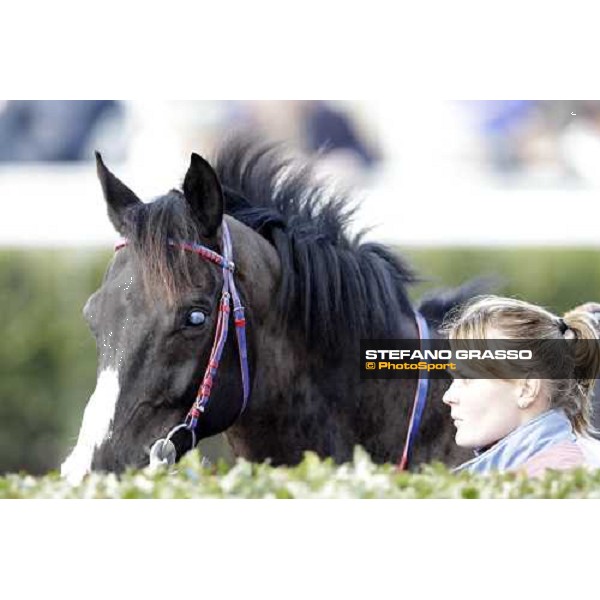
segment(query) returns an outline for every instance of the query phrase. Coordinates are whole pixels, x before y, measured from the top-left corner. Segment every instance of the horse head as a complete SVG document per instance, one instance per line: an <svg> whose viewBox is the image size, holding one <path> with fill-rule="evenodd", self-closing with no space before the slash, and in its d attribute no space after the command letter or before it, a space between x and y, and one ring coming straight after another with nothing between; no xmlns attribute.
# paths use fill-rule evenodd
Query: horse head
<svg viewBox="0 0 600 600"><path fill-rule="evenodd" d="M128 466L139 467L147 465L150 447L185 419L195 399L211 356L223 287L223 270L216 264L189 250L189 244L199 244L209 252L222 254L225 218L233 240L234 275L240 299L245 305L249 329L247 339L250 375L254 370L255 327L268 311L277 268L276 252L260 236L234 219L224 216L224 195L219 179L207 161L194 153L181 190L173 190L147 204L110 172L97 153L97 170L111 221L117 232L127 241L110 262L101 286L87 301L83 313L96 340L97 350L97 384L85 410L76 446L61 467L61 473L72 481L78 481L91 470L122 471ZM219 378L211 391L211 398L194 430L196 441L226 430L239 416L243 403L242 382L237 345L230 341L223 346ZM192 443L189 431L181 430L172 439L179 456L191 448ZM257 254L264 254L259 273L255 267Z"/></svg>

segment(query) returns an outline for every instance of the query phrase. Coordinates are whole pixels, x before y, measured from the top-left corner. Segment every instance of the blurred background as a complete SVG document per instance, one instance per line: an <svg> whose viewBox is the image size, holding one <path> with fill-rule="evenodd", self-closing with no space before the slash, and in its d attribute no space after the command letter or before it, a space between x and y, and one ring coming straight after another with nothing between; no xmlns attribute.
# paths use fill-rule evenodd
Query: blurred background
<svg viewBox="0 0 600 600"><path fill-rule="evenodd" d="M250 128L310 155L318 152L320 174L354 191L357 209L353 230L370 228L365 238L390 243L418 269L425 281L412 291L415 300L430 288L460 284L473 276L495 275L503 282L496 293L517 296L561 312L587 301L600 301L600 201L600 102L594 101L391 101L0 101L0 472L26 471L37 475L59 467L76 439L84 407L95 386L96 350L80 312L88 296L99 286L117 236L108 221L93 161L93 150L99 149L110 168L146 201L181 184L192 150L209 158L221 139L237 130ZM208 456L228 455L219 438L204 444Z"/></svg>

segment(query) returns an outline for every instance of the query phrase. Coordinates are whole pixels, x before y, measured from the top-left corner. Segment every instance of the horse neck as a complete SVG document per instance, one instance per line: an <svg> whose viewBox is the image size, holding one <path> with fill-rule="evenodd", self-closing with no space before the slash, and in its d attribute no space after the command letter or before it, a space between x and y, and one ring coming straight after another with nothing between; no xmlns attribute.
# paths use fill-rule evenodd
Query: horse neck
<svg viewBox="0 0 600 600"><path fill-rule="evenodd" d="M262 256L268 264L262 263L260 273L247 270L248 303L254 317L248 319L249 332L252 337L255 356L249 409L225 432L235 454L256 462L270 459L273 464L295 464L301 460L305 450L312 450L323 456L331 456L338 462L350 459L355 444L362 444L378 461L395 460L400 453L414 389L408 385L399 387L395 381L360 382L359 373L359 348L340 348L342 355L334 364L326 364L316 348L309 348L301 333L282 325L273 300L282 268L275 249L262 239L257 239L252 235L245 246L249 256ZM415 337L418 331L412 314L406 314L401 327L394 337Z"/></svg>
<svg viewBox="0 0 600 600"><path fill-rule="evenodd" d="M359 373L359 348L345 348L334 364L326 364L316 348L310 351L300 333L282 329L275 314L263 322L256 338L256 366L249 409L236 424L227 431L227 437L236 455L259 462L269 459L275 464L295 464L302 459L304 451L311 450L324 457L331 456L338 462L350 460L355 444L369 445L367 440L377 440L370 450L375 451L381 440L400 440L408 414L398 413L399 396L396 382L376 382L374 386L361 383ZM416 325L408 315L405 324L406 331L398 335L416 336ZM385 453L379 459L385 460L399 450L387 441ZM413 389L402 389L400 396L406 392L406 400L400 404L408 408ZM395 415L399 418L380 419L383 414Z"/></svg>
<svg viewBox="0 0 600 600"><path fill-rule="evenodd" d="M311 380L308 352L302 351L303 346L294 335L286 335L274 316L263 323L260 331L256 333L256 360L249 408L236 424L229 428L226 434L235 454L249 460L261 462L269 458L275 464L292 464L301 460L303 450L315 447L315 441L326 436L324 429L328 423L320 423L315 417L318 413L318 405L323 406L326 399L318 397L318 390Z"/></svg>

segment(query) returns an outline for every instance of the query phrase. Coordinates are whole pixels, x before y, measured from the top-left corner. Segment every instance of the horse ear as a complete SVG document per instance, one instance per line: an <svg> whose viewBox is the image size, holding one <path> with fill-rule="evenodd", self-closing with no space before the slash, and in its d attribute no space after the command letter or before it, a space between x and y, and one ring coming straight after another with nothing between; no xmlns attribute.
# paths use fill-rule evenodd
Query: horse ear
<svg viewBox="0 0 600 600"><path fill-rule="evenodd" d="M183 186L184 195L195 221L200 228L202 233L207 237L211 237L215 234L223 219L223 192L218 178L215 172L206 160L192 152L190 165L184 179Z"/></svg>
<svg viewBox="0 0 600 600"><path fill-rule="evenodd" d="M116 230L122 235L126 235L126 224L125 214L133 207L143 204L139 198L126 186L116 177L111 173L105 165L99 152L95 152L96 158L97 172L108 208L108 214L111 221Z"/></svg>

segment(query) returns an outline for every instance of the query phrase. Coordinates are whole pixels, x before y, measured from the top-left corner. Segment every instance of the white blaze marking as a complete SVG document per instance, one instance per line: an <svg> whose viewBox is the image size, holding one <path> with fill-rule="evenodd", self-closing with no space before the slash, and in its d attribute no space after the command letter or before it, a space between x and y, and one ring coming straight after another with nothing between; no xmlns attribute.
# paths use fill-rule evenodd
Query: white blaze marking
<svg viewBox="0 0 600 600"><path fill-rule="evenodd" d="M107 437L114 417L115 409L119 393L118 371L110 368L100 372L95 389L86 406L76 446L61 466L61 475L74 485L80 483L84 476L90 472L94 451Z"/></svg>

